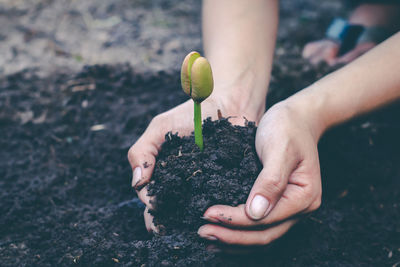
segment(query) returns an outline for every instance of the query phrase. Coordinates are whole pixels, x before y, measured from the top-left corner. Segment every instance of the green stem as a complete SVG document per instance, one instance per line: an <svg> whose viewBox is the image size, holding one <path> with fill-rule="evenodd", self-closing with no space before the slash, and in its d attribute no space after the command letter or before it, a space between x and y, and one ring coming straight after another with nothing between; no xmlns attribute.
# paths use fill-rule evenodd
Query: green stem
<svg viewBox="0 0 400 267"><path fill-rule="evenodd" d="M194 128L195 138L195 142L202 152L203 148L203 143L202 128L201 109L201 103L194 101Z"/></svg>

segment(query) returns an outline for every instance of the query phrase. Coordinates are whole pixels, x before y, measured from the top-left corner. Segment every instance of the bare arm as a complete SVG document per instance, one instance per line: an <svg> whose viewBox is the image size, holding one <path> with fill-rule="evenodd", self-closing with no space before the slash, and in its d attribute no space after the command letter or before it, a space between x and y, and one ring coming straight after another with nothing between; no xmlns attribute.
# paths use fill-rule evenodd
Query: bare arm
<svg viewBox="0 0 400 267"><path fill-rule="evenodd" d="M243 0L205 0L203 7L203 26L204 48L213 70L215 84L213 94L202 103L202 113L204 118L209 116L215 119L217 114L216 110L221 109L223 116L236 116L229 121L235 124L242 124L244 115L248 120L259 121L265 110L265 100L269 81L275 41L278 15L277 8L277 0L252 0L251 2ZM154 117L144 133L129 150L128 157L133 172L132 185L137 191L139 197L147 206L144 214L146 226L149 231L156 230L147 209L151 206L146 187L141 187L150 181L155 163L156 157L168 131L177 132L182 135L190 134L193 130L193 101L190 100L172 109Z"/></svg>
<svg viewBox="0 0 400 267"><path fill-rule="evenodd" d="M317 138L328 128L393 101L400 98L400 77L399 73L400 59L400 32L393 36L366 54L346 66L318 81L306 89L288 99L296 109L313 117L311 124Z"/></svg>
<svg viewBox="0 0 400 267"><path fill-rule="evenodd" d="M327 128L400 98L400 77L399 73L400 55L398 48L400 44L400 32L350 64L318 81L304 90L285 100L275 105L265 113L259 124L256 137L256 148L263 167L250 193L246 204L235 207L220 205L210 207L203 216L211 222L220 221L220 225L208 224L201 227L198 232L203 238L220 241L229 244L252 245L260 245L269 243L283 235L298 219L298 215L312 212L320 206L322 194L318 152L317 147L318 139Z"/></svg>
<svg viewBox="0 0 400 267"><path fill-rule="evenodd" d="M250 2L242 0L203 0L203 42L205 53L211 64L213 70L216 91L212 94L219 95L223 99L228 99L230 105L236 106L239 110L243 110L247 107L255 107L253 111L259 120L265 110L265 101L270 75L278 21L278 5L277 0L254 0Z"/></svg>

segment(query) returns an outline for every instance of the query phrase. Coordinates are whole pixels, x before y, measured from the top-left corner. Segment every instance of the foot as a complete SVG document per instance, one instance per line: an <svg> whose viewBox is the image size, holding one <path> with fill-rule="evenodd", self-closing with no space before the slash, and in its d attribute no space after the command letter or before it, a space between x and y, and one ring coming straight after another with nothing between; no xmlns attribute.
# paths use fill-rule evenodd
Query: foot
<svg viewBox="0 0 400 267"><path fill-rule="evenodd" d="M323 39L309 43L303 48L303 57L309 60L313 64L318 64L323 61L324 61L330 65L345 64L350 62L363 54L378 44L378 41L366 40L358 42L354 48L342 55L339 55L340 44L330 39ZM348 20L348 23L352 25L361 25L367 28L374 27L382 28L391 33L397 32L400 28L400 5L376 4L364 4L359 6L353 11Z"/></svg>

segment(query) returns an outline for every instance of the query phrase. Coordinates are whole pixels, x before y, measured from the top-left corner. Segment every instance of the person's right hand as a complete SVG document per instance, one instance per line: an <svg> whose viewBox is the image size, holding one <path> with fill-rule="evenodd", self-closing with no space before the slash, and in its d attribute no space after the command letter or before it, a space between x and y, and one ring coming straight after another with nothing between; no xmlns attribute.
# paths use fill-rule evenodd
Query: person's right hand
<svg viewBox="0 0 400 267"><path fill-rule="evenodd" d="M143 134L131 148L128 153L128 158L133 171L132 186L136 191L141 201L147 206L144 215L146 227L148 231L157 231L152 222L152 217L147 210L151 207L149 195L147 197L147 188L145 187L149 182L155 165L156 157L165 139L165 134L170 131L174 133L178 132L180 136L188 135L194 130L193 115L193 101L190 100L168 111L154 117ZM254 121L258 122L265 108L265 101L264 99L257 103L253 101L253 105L247 105L246 110L242 110L235 105L234 101L230 101L229 97L219 97L214 93L202 103L202 119L209 117L216 120L218 116L218 109L224 117L233 116L228 120L233 124L244 125L244 121L243 116L250 121Z"/></svg>

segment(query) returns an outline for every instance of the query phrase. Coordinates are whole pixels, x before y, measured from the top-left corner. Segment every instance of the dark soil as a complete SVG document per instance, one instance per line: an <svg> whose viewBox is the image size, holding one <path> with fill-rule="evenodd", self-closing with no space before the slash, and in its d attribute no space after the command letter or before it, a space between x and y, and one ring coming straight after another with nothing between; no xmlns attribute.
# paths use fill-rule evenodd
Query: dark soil
<svg viewBox="0 0 400 267"><path fill-rule="evenodd" d="M323 204L318 211L306 217L285 236L263 251L247 255L227 255L205 250L209 245L198 238L194 230L199 223L198 214L193 213L180 232L166 224L166 235L153 237L146 232L142 216L144 208L130 186L132 172L126 159L128 149L142 133L152 117L186 100L181 91L177 73L180 61L187 51L201 49L199 15L200 1L138 0L99 1L5 0L0 7L1 34L0 83L0 266L160 266L164 265L201 266L400 266L400 103L332 130L323 137L319 146L323 186ZM269 106L291 95L326 74L329 70L326 66L312 67L299 58L305 42L321 38L333 16L345 16L347 10L337 1L281 0L280 22L274 67L267 101ZM135 70L126 65L80 67L85 64L121 62L127 60ZM230 194L226 200L241 202L247 188L235 199ZM197 172L193 178L200 182L210 179ZM195 212L199 212L210 203L203 203ZM244 142L243 146L252 146L252 141ZM217 192L212 201L223 195ZM212 142L207 141L206 153ZM66 68L77 73L65 73ZM162 73L160 69L168 70L170 74ZM254 166L257 160L247 163ZM151 72L143 75L143 69ZM113 24L102 24L114 20Z"/></svg>
<svg viewBox="0 0 400 267"><path fill-rule="evenodd" d="M137 74L127 66L89 66L77 75L59 74L41 80L30 70L3 78L0 82L0 214L0 258L2 266L107 265L146 266L175 265L185 266L224 265L229 264L255 266L349 266L391 266L400 261L400 150L399 104L350 122L327 133L320 142L320 155L323 185L323 205L318 211L306 217L285 236L260 254L234 256L207 252L206 245L190 230L198 227L198 213L208 205L220 200L220 192L210 196L210 203L200 202L200 207L182 222L189 223L178 233L153 237L145 232L142 215L143 207L130 187L131 171L126 159L127 150L143 131L152 117L186 99L179 89L178 75L171 76L161 73L150 75ZM275 65L274 76L268 101L271 105L316 79L322 72L302 63L293 57L281 57L280 64ZM242 151L247 147L252 147L253 129L246 135L242 135L243 128L235 128L227 138L239 138L241 145L227 148ZM205 175L213 166L202 167L207 161L198 161L199 166L194 165L187 169L177 168L191 175L199 168L206 173L198 172L188 181L202 183L211 178ZM182 157L192 157L187 153L195 149L191 138L181 140L171 136L173 142L182 142ZM246 151L250 173L257 171L254 150ZM205 132L206 154L210 153L214 142L208 134L211 123L207 123ZM233 195L224 195L233 205L245 200L245 190L241 193L235 189L240 198L234 200ZM228 155L215 153L222 166ZM226 121L221 121L216 129L227 131ZM231 160L243 161L235 157L236 153L230 153ZM201 159L201 153L194 151L195 156ZM286 65L292 66L289 70L283 71ZM175 150L172 155L179 155L179 150ZM227 173L219 173L227 178Z"/></svg>

